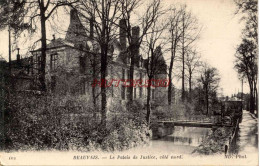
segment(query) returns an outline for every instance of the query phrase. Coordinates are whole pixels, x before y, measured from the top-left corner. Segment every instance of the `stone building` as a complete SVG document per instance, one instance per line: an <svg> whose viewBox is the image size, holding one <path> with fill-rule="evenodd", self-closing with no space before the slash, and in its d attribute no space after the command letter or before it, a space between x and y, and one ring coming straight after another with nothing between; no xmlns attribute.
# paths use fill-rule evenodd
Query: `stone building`
<svg viewBox="0 0 260 166"><path fill-rule="evenodd" d="M87 23L83 23L75 10L71 10L70 17L70 23L66 35L64 39L60 38L55 39L54 35L51 42L47 45L46 58L46 83L48 91L55 93L85 94L89 96L93 97L93 83L95 80L99 80L99 68L100 66L99 61L100 57L98 44L93 41L94 34L93 25L91 21ZM123 27L124 23L124 20L120 20L119 40L114 40L111 44L109 51L108 67L107 72L107 78L108 82L114 80L129 79L130 58L126 53L127 45L126 34ZM128 99L127 94L127 88L121 82L118 86L114 81L111 86L107 88L108 104L117 101L124 104ZM38 81L41 58L41 52L40 48L35 50L31 51L32 56L28 57L27 61L30 67L27 74L34 79L34 85L40 84ZM134 80L140 79L143 80L147 80L147 74L145 66L147 62L139 52L139 50L136 50L135 60ZM167 87L152 87L152 100L158 99L167 101ZM147 89L144 87L135 86L133 92L133 98L135 99L146 100ZM161 71L155 78L160 79L166 79L167 75L166 71L167 67L162 54L160 58L165 64ZM139 27L133 27L132 29L133 37L137 39L139 37L140 29ZM94 89L96 95L98 96L100 89L98 85Z"/></svg>

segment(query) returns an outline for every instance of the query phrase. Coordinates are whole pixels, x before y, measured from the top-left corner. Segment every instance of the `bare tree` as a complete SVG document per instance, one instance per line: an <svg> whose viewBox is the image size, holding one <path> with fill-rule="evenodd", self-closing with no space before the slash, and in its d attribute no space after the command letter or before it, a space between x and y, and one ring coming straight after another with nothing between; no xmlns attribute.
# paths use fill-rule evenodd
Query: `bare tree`
<svg viewBox="0 0 260 166"><path fill-rule="evenodd" d="M12 41L11 42L12 34L11 30L12 31L14 32L16 36L20 36L18 35L25 30L31 29L30 28L27 23L23 23L23 20L25 15L25 11L24 7L25 5L25 1L9 0L2 0L0 6L0 22L1 22L0 26L0 30L2 30L6 28L7 26L9 37L8 35L9 43L9 62L11 62L11 55L12 49L11 51ZM11 76L11 63L9 63L9 72Z"/></svg>
<svg viewBox="0 0 260 166"><path fill-rule="evenodd" d="M39 80L41 84L41 89L42 91L46 91L45 75L46 57L47 42L46 27L46 22L53 14L56 10L58 8L62 6L67 6L72 5L72 4L77 2L77 0L71 2L68 0L58 0L54 1L50 0L34 0L36 1L28 0L23 0L19 1L13 1L14 6L16 3L16 11L21 11L20 16L16 16L20 19L16 19L16 24L23 24L31 27L34 26L37 30L37 24L38 20L40 21L41 39L41 60L40 73ZM34 32L36 31L31 31Z"/></svg>
<svg viewBox="0 0 260 166"><path fill-rule="evenodd" d="M181 11L182 11L181 15L181 29L182 33L181 40L181 50L182 68L182 101L186 100L185 99L185 56L187 49L190 45L194 43L194 41L198 39L200 32L201 28L199 27L197 19L193 16L191 12L187 11L187 9L186 5L183 5Z"/></svg>
<svg viewBox="0 0 260 166"><path fill-rule="evenodd" d="M119 25L121 29L122 28L125 29L126 36L127 40L129 46L125 49L125 52L129 55L131 60L130 64L130 68L129 79L133 80L134 74L134 67L136 60L136 58L139 53L138 51L140 47L144 37L146 34L150 33L150 30L153 25L153 24L164 11L162 10L161 5L161 0L153 0L148 4L146 10L145 8L144 13L138 20L137 25L141 25L141 34L138 36L133 36L132 30L131 28L133 24L131 21L132 16L136 11L138 9L139 5L143 3L142 1L138 0L121 0L121 6L122 18L125 20L123 25ZM133 99L133 86L128 87L128 96L130 103Z"/></svg>
<svg viewBox="0 0 260 166"><path fill-rule="evenodd" d="M198 53L196 49L193 50L189 49L186 54L186 60L185 62L187 74L187 78L189 85L189 99L191 98L192 84L192 82L194 74L202 64L202 62L200 60L200 55L198 55Z"/></svg>
<svg viewBox="0 0 260 166"><path fill-rule="evenodd" d="M88 20L92 20L93 22L94 31L93 40L98 43L100 50L99 54L100 56L100 66L101 84L101 126L105 128L106 124L107 102L106 87L105 83L107 70L108 61L111 55L110 51L112 43L117 36L116 33L117 27L114 23L118 21L119 17L119 0L82 0L77 8L82 17Z"/></svg>
<svg viewBox="0 0 260 166"><path fill-rule="evenodd" d="M168 76L169 80L168 95L168 105L171 105L172 95L172 85L173 87L172 80L172 75L173 65L179 46L182 33L181 29L181 15L182 11L176 7L171 7L169 11L169 26L169 33L170 51L171 55L169 69Z"/></svg>
<svg viewBox="0 0 260 166"><path fill-rule="evenodd" d="M258 15L257 0L234 0L237 6L237 10L235 14L242 14L242 21L245 21L245 28L243 29L242 36L243 39L241 43L237 48L237 51L235 55L236 56L235 67L238 71L238 73L242 78L246 77L248 81L250 89L250 110L253 114L254 110L258 110L258 78L257 73L258 75L258 28L257 30L258 24Z"/></svg>
<svg viewBox="0 0 260 166"><path fill-rule="evenodd" d="M250 90L250 109L251 113L253 113L255 109L255 104L258 92L257 91L257 73L258 68L257 63L257 49L255 44L252 43L254 42L246 39L244 39L237 49L235 65L235 67L242 78L246 77L249 84Z"/></svg>
<svg viewBox="0 0 260 166"><path fill-rule="evenodd" d="M239 14L242 13L243 15L243 17L241 19L246 22L246 25L243 31L244 35L245 36L249 38L253 38L256 42L257 44L258 42L258 29L257 31L258 23L258 1L256 0L234 0L234 1L237 6L237 10L236 10L235 14Z"/></svg>
<svg viewBox="0 0 260 166"><path fill-rule="evenodd" d="M165 39L163 35L167 27L167 23L163 23L163 21L158 18L153 23L153 24L151 28L151 33L145 35L145 40L143 44L144 49L147 54L147 58L146 69L149 82L150 81L148 86L147 87L147 111L146 118L148 125L150 124L151 104L150 102L151 98L151 87L152 81L154 78L156 74L158 74L165 69L165 71L167 67L166 65L163 57L162 48L166 45L167 41L163 40Z"/></svg>
<svg viewBox="0 0 260 166"><path fill-rule="evenodd" d="M206 114L209 115L209 102L210 96L216 94L216 93L220 79L217 69L213 67L209 67L208 64L204 63L201 75L199 79L198 80L199 83L201 83L201 85L203 88L204 93L206 109Z"/></svg>

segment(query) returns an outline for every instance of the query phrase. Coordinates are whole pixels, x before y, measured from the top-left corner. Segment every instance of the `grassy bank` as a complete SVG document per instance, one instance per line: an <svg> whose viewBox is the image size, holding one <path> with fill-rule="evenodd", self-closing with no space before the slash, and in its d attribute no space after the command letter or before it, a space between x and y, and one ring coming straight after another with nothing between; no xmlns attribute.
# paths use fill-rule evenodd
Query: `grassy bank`
<svg viewBox="0 0 260 166"><path fill-rule="evenodd" d="M229 138L232 134L232 128L224 127L220 127L222 128L217 128L215 131L210 133L209 136L192 152L194 153L207 155L214 154L220 154L225 152L225 145L227 145L229 141Z"/></svg>

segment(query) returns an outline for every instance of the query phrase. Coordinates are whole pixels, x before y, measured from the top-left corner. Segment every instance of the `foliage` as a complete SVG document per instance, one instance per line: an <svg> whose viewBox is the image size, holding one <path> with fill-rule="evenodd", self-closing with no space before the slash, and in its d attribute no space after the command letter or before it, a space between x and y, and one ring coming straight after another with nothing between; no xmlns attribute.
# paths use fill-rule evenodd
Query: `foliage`
<svg viewBox="0 0 260 166"><path fill-rule="evenodd" d="M127 149L148 142L150 133L148 128L145 123L140 122L136 119L130 117L125 114L116 114L111 116L111 120L107 123L107 128L103 128L99 125L100 123L99 119L94 117L92 106L88 105L88 96L60 96L27 94L17 94L12 96L7 110L6 133L7 142L9 142L7 149L18 150L42 150L46 149L69 150L80 150L84 151L103 150L110 151Z"/></svg>
<svg viewBox="0 0 260 166"><path fill-rule="evenodd" d="M92 126L89 124L95 122L87 115L85 120L73 121L78 118L77 115L83 112L88 114L90 109L84 102L80 102L80 98L75 98L68 96L61 97L47 96L37 96L29 94L17 94L14 96L12 96L10 103L9 110L7 110L8 115L7 126L7 135L11 142L14 149L28 149L32 148L36 150L45 149L57 149L61 150L73 148L82 146L82 141L78 140L83 139L82 134L84 130L84 126Z"/></svg>
<svg viewBox="0 0 260 166"><path fill-rule="evenodd" d="M199 104L203 104L203 108L204 106L206 109L206 113L208 116L210 110L215 103L217 99L217 92L218 86L220 79L219 74L217 69L213 67L210 67L206 64L205 64L202 71L200 78L198 80L199 86L197 87L198 97Z"/></svg>
<svg viewBox="0 0 260 166"><path fill-rule="evenodd" d="M213 154L220 153L220 154L225 152L225 146L229 140L229 136L230 137L232 133L232 129L231 128L227 128L223 127L217 129L208 136L202 143L202 144L197 147L193 152L194 153L204 154L208 155Z"/></svg>
<svg viewBox="0 0 260 166"><path fill-rule="evenodd" d="M102 148L107 151L122 150L128 149L146 143L148 143L151 133L145 123L139 124L137 123L133 120L123 117L114 117L110 124L110 126L108 130L109 134L105 137L102 144Z"/></svg>
<svg viewBox="0 0 260 166"><path fill-rule="evenodd" d="M201 112L196 112L195 108L194 103L187 102L183 102L183 103L174 104L169 106L167 105L163 106L159 106L152 110L152 118L156 120L169 119L173 118L176 119L185 118L187 119L192 117L195 115L201 114L199 113Z"/></svg>
<svg viewBox="0 0 260 166"><path fill-rule="evenodd" d="M237 47L237 51L235 55L236 58L234 67L236 68L240 78L241 79L247 79L250 89L250 110L252 114L255 110L255 106L257 106L258 98L258 90L257 86L258 82L258 49L257 51L258 45L258 29L257 31L258 23L258 9L257 0L235 0L236 6L237 4L237 9L236 14L241 14L242 16L241 20L245 21L245 26L242 33L242 41Z"/></svg>
<svg viewBox="0 0 260 166"><path fill-rule="evenodd" d="M0 30L6 28L4 27L10 26L10 28L14 29L15 33L18 33L18 31L22 31L28 29L30 29L30 26L26 23L23 22L23 18L25 13L25 8L24 8L26 3L25 1L9 0L10 1L5 0L1 0L0 7L0 20L1 24L0 26Z"/></svg>

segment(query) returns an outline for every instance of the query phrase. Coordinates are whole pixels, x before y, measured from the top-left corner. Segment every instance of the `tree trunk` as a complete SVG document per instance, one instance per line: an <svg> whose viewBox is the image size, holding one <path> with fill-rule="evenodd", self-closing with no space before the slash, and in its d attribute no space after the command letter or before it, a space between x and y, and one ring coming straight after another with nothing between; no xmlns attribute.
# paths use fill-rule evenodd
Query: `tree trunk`
<svg viewBox="0 0 260 166"><path fill-rule="evenodd" d="M151 88L150 84L147 88L147 113L146 117L147 125L149 126L150 125L150 121L151 107L150 101L151 95ZM149 80L151 80L150 78Z"/></svg>
<svg viewBox="0 0 260 166"><path fill-rule="evenodd" d="M256 98L255 96L256 104L256 117L258 117L258 95L257 84L256 87L255 91L256 95L255 94Z"/></svg>
<svg viewBox="0 0 260 166"><path fill-rule="evenodd" d="M92 84L92 91L93 105L94 112L93 115L94 119L98 118L97 117L97 112L95 112L99 109L97 109L96 100L96 92L95 94L96 90L96 85L93 86ZM93 68L92 79L95 80L96 78L96 64L97 66L96 61L96 57L97 56L93 55L93 63L92 70Z"/></svg>
<svg viewBox="0 0 260 166"><path fill-rule="evenodd" d="M172 82L171 75L169 72L169 80L168 93L168 104L170 107L172 100Z"/></svg>
<svg viewBox="0 0 260 166"><path fill-rule="evenodd" d="M46 19L45 14L42 8L41 10L41 32L42 36L41 41L42 45L41 52L41 65L39 71L40 69L40 74L39 79L41 86L41 90L45 92L46 91L45 74L46 58L47 43L46 42ZM41 8L45 7L44 6L44 3L43 5L42 3L43 7L39 7Z"/></svg>
<svg viewBox="0 0 260 166"><path fill-rule="evenodd" d="M95 88L96 90L95 86L92 86L92 93L93 103L93 107L94 111L93 116L94 118L98 117L95 115L97 115L96 111L97 111L96 99L95 90L96 92Z"/></svg>
<svg viewBox="0 0 260 166"><path fill-rule="evenodd" d="M254 108L256 111L257 112L258 112L257 107L258 107L257 104L258 103L257 100L258 96L257 98L257 86L256 81L253 81L254 87ZM257 113L256 112L256 114L257 114Z"/></svg>
<svg viewBox="0 0 260 166"><path fill-rule="evenodd" d="M104 129L106 129L106 115L107 107L106 109L107 104L106 97L106 73L107 65L108 47L108 43L109 39L108 38L107 26L107 21L105 17L105 4L104 0L102 0L102 21L101 40L102 40L100 45L101 47L101 127Z"/></svg>
<svg viewBox="0 0 260 166"><path fill-rule="evenodd" d="M254 113L254 102L255 104L254 97L254 88L253 81L250 80L252 79L248 79L248 81L250 89L250 105L249 110L250 108L250 113Z"/></svg>
<svg viewBox="0 0 260 166"><path fill-rule="evenodd" d="M250 90L250 113L254 113L254 108L255 110L254 105L254 96L253 92L254 94L253 90Z"/></svg>
<svg viewBox="0 0 260 166"><path fill-rule="evenodd" d="M253 113L255 108L254 107L254 102L255 104L254 99L254 87L253 83L254 85L252 78L249 74L247 74L248 84L249 82L250 94L249 109L250 113Z"/></svg>
<svg viewBox="0 0 260 166"><path fill-rule="evenodd" d="M191 89L192 79L192 73L190 71L189 76L190 74L189 79L189 100L191 100L191 91L192 87Z"/></svg>
<svg viewBox="0 0 260 166"><path fill-rule="evenodd" d="M106 128L106 110L107 112L106 108L107 104L106 97L106 76L107 60L107 55L106 48L104 47L107 47L103 45L103 48L101 50L101 126L104 128Z"/></svg>
<svg viewBox="0 0 260 166"><path fill-rule="evenodd" d="M206 100L206 113L208 116L209 112L209 101L208 92L208 88L206 86L206 96L205 94Z"/></svg>
<svg viewBox="0 0 260 166"><path fill-rule="evenodd" d="M184 81L185 77L185 52L184 48L185 50L184 46L185 48L184 38L185 34L184 33L185 29L184 24L184 15L183 18L183 22L182 20L183 25L182 30L183 30L182 35L182 94L181 98L182 96L182 101L186 100L185 99L185 91L184 87L185 83Z"/></svg>
<svg viewBox="0 0 260 166"><path fill-rule="evenodd" d="M129 102L132 102L133 100L133 83L132 85L134 78L134 67L135 55L135 51L133 47L130 47L130 58L131 62L130 65L129 78L127 78L131 80L131 84L127 91L128 91L128 98Z"/></svg>
<svg viewBox="0 0 260 166"><path fill-rule="evenodd" d="M11 77L11 69L12 71L11 67L12 69L11 62L11 29L9 24L8 29L8 34L9 44L8 48L9 46L9 73Z"/></svg>
<svg viewBox="0 0 260 166"><path fill-rule="evenodd" d="M183 52L182 62L183 66L182 71L182 101L186 100L185 99L185 91L184 87L185 83L184 81L185 77L184 79L185 75L184 77L185 73L184 69L185 71L184 62L184 54Z"/></svg>
<svg viewBox="0 0 260 166"><path fill-rule="evenodd" d="M172 42L171 51L171 59L169 69L169 73L168 75L169 79L168 94L168 105L171 105L172 93L172 84L173 86L172 81L172 76L173 62L175 57L176 45L176 40L174 45Z"/></svg>

